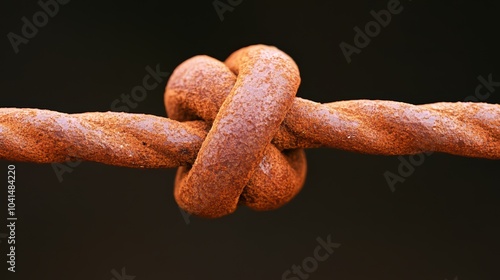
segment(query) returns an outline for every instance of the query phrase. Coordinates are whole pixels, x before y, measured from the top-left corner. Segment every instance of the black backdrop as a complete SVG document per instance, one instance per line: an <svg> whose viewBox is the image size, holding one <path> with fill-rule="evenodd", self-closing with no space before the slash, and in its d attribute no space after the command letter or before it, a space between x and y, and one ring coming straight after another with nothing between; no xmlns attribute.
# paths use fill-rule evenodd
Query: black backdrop
<svg viewBox="0 0 500 280"><path fill-rule="evenodd" d="M303 191L290 203L275 212L256 212L243 208L229 216L214 220L183 216L176 205L172 193L175 170L145 170L122 168L87 162L75 166L59 180L50 164L16 163L17 186L16 273L6 272L7 239L0 237L2 279L159 279L281 279L285 271L311 257L320 237L341 244L326 261L320 261L308 279L498 279L500 196L498 188L498 161L465 158L442 154L428 156L403 183L397 183L393 192L383 176L385 171L396 173L401 160L395 157L364 155L335 150L317 149L308 151L308 176ZM0 107L35 107L70 113L109 110L112 102L141 83L148 65L171 72L179 63L197 54L206 54L222 60L240 47L258 43L275 45L293 57L301 70L302 82L298 96L320 102L354 99L387 99L419 104L441 101L460 101L474 95L479 76L500 80L498 53L498 1L401 1L402 11L348 63L339 46L342 41L353 45L354 27L362 27L373 18L369 11L385 9L389 1L220 1L216 3L236 4L220 18L212 1L121 1L111 2L73 0L66 4L25 44L20 44L17 54L9 40L9 31L22 36L23 17L31 18L41 8L36 1L8 1L0 3L1 89ZM162 98L166 79L130 112L166 116ZM7 170L8 161L0 161L0 166L5 172L1 201L1 224L6 224ZM500 87L484 101L496 104L500 101ZM285 279L302 279L295 274ZM2 225L0 234L8 230Z"/></svg>

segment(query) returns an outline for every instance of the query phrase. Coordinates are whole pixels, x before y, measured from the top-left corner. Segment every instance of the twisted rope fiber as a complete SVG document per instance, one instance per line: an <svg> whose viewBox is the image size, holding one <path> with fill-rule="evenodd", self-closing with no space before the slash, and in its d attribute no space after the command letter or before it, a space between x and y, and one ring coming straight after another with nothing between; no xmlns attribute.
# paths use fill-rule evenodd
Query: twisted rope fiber
<svg viewBox="0 0 500 280"><path fill-rule="evenodd" d="M441 103L414 105L392 101L360 100L344 101L321 104L295 97L300 82L299 69L290 57L274 47L255 45L235 51L224 63L207 56L196 56L179 65L170 77L165 94L165 104L169 118L140 114L104 112L69 114L37 109L0 108L0 159L42 163L61 162L77 158L113 165L140 168L168 168L180 166L177 173L174 190L175 199L182 208L191 213L206 217L220 217L233 212L240 203L257 210L268 210L278 208L292 199L302 188L306 172L304 148L325 147L378 155L399 155L433 151L478 158L500 159L500 105L480 103Z"/></svg>

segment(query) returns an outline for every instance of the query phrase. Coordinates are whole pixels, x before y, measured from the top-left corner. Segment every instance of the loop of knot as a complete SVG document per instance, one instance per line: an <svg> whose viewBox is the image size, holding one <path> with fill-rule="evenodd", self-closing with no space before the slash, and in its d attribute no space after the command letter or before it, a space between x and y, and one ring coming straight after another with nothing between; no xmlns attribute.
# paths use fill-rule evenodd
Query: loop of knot
<svg viewBox="0 0 500 280"><path fill-rule="evenodd" d="M290 57L276 48L262 45L256 45L241 49L233 53L224 63L208 56L196 56L186 61L177 67L170 78L166 88L165 101L168 117L178 121L202 120L212 125L192 165L180 167L177 173L174 192L176 200L180 207L191 213L206 217L219 217L234 212L240 202L255 210L268 210L277 208L289 201L298 193L304 182L306 170L305 154L302 149L280 150L271 143L293 102L300 82L298 67Z"/></svg>

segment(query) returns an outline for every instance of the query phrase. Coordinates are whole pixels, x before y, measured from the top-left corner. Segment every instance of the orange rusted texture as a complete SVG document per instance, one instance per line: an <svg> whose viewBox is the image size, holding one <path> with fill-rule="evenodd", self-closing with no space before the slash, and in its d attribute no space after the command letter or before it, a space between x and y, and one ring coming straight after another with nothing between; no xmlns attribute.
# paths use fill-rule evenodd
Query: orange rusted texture
<svg viewBox="0 0 500 280"><path fill-rule="evenodd" d="M278 208L292 199L302 188L306 171L304 148L327 147L356 152L381 155L401 155L432 151L448 153L461 156L500 159L500 105L481 103L440 103L417 105L391 101L367 100L353 100L321 104L295 97L300 81L298 68L291 58L276 48L262 45L255 45L238 50L224 62L205 56L196 56L179 65L170 77L165 94L165 104L169 118L140 114L105 112L69 114L37 109L0 108L0 159L42 163L61 162L77 158L113 165L140 168L165 168L178 167L174 193L177 203L188 212L206 217L219 217L233 212L240 203L257 210L268 210Z"/></svg>
<svg viewBox="0 0 500 280"><path fill-rule="evenodd" d="M264 210L276 208L287 202L297 194L303 184L306 170L304 153L300 149L282 153L270 143L292 104L300 82L299 69L289 56L273 47L257 45L241 49L233 54L223 63L205 56L195 57L178 66L172 75L166 88L165 103L169 117L180 121L200 119L213 123L200 149L193 165L180 167L177 174L174 193L176 200L181 207L194 214L210 217L218 217L234 212L239 201L255 209ZM219 91L217 84L224 86L225 91ZM209 102L216 99L216 103Z"/></svg>

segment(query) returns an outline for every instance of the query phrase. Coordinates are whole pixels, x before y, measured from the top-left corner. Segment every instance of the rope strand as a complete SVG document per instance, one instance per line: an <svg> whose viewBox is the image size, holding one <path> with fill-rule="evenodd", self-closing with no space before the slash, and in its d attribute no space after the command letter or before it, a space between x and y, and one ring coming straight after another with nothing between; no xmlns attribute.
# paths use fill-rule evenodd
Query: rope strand
<svg viewBox="0 0 500 280"><path fill-rule="evenodd" d="M205 217L219 217L233 212L240 203L257 210L268 210L278 208L292 199L302 188L307 170L303 148L324 147L377 155L401 155L432 151L470 157L500 159L500 105L481 103L440 103L417 105L391 101L369 100L353 100L322 104L295 97L300 81L298 68L289 56L273 47L258 45L237 50L224 62L205 56L196 56L179 65L170 77L165 94L165 104L169 118L140 114L105 112L69 114L37 109L0 108L0 159L44 163L68 161L75 158L112 165L140 168L170 168L180 166L175 182L174 195L179 205L187 211Z"/></svg>

